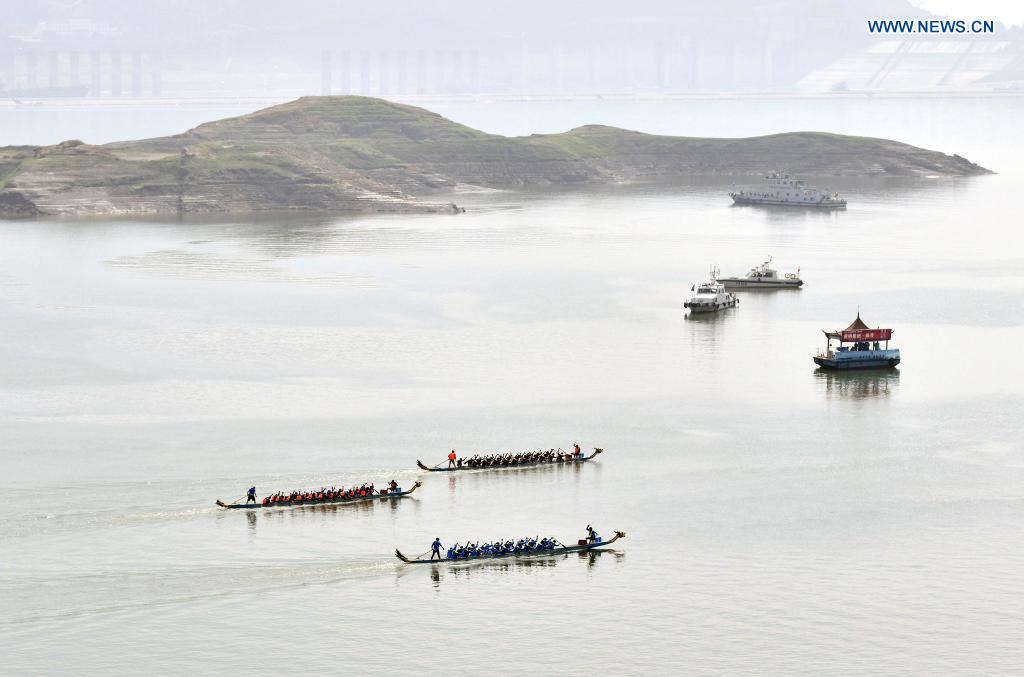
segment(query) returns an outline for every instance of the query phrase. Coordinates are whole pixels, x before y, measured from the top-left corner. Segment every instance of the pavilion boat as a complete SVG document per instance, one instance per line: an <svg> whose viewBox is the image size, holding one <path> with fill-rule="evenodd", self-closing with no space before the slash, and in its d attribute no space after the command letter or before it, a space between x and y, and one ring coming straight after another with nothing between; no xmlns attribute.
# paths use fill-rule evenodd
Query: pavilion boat
<svg viewBox="0 0 1024 677"><path fill-rule="evenodd" d="M433 467L428 467L419 460L416 461L418 467L424 471L435 472L443 472L477 470L492 470L526 468L526 467L572 465L592 460L604 451L602 448L594 448L594 452L588 456L582 456L573 459L570 453L562 460L538 461L523 463L499 463L492 465L481 465L471 466L464 463L453 467L446 467L443 462Z"/></svg>
<svg viewBox="0 0 1024 677"><path fill-rule="evenodd" d="M421 481L416 481L411 489L403 491L400 487L393 491L387 490L380 490L373 493L365 492L358 492L350 496L348 492L338 495L325 495L319 492L302 494L300 498L285 497L286 500L271 501L270 497L266 497L255 503L227 503L217 500L215 505L227 509L252 509L279 508L299 506L329 505L355 503L373 501L387 501L404 498L408 496L421 486Z"/></svg>
<svg viewBox="0 0 1024 677"><path fill-rule="evenodd" d="M488 554L483 554L475 556L435 559L411 559L407 557L399 550L395 550L396 557L406 564L432 564L437 565L467 563L500 560L526 560L544 558L573 553L602 550L620 539L625 538L625 532L616 531L614 536L605 542L599 538L595 541L580 540L576 545L559 545L552 549L540 549L516 553Z"/></svg>
<svg viewBox="0 0 1024 677"><path fill-rule="evenodd" d="M890 328L870 328L862 321L858 312L856 320L844 330L823 331L827 339L825 350L813 358L814 362L824 369L844 370L874 368L892 368L899 364L901 359L899 348L888 348L894 330ZM833 349L832 340L838 341L838 345Z"/></svg>

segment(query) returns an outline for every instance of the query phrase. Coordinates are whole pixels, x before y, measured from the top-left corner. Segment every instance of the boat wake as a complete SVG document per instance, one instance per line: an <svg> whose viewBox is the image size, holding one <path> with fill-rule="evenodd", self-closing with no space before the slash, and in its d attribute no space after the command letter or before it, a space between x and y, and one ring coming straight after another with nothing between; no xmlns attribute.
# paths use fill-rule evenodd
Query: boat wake
<svg viewBox="0 0 1024 677"><path fill-rule="evenodd" d="M9 611L0 618L0 627L37 623L70 621L99 614L113 614L156 606L184 604L266 593L313 585L333 585L376 577L393 572L395 566L384 557L370 559L362 558L339 562L331 560L283 560L188 567L168 567L139 571L110 570L83 574L68 573L57 579L46 573L19 576L15 584L4 584L5 605L10 604Z"/></svg>

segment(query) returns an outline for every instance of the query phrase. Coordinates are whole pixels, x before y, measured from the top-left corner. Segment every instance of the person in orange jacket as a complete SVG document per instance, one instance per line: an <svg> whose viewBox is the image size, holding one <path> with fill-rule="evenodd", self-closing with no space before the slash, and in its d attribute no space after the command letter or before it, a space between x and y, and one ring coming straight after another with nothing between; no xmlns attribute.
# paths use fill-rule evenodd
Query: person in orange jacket
<svg viewBox="0 0 1024 677"><path fill-rule="evenodd" d="M448 455L449 467L450 468L456 467L456 454L453 449Z"/></svg>

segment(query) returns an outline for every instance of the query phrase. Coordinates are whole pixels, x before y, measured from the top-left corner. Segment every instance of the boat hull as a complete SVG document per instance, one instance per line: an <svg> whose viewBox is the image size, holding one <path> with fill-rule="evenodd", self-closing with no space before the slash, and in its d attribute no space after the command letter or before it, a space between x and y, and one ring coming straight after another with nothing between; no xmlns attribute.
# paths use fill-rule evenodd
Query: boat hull
<svg viewBox="0 0 1024 677"><path fill-rule="evenodd" d="M763 289L777 289L781 288L792 289L799 289L803 284L802 279L787 279L767 281L758 281L745 278L720 278L716 280L728 289L754 288Z"/></svg>
<svg viewBox="0 0 1024 677"><path fill-rule="evenodd" d="M735 205L739 205L794 207L818 209L844 209L848 206L845 201L803 202L795 201L774 200L764 199L752 199L744 197L735 196L731 196Z"/></svg>
<svg viewBox="0 0 1024 677"><path fill-rule="evenodd" d="M239 509L246 510L283 508L301 506L309 506L332 505L377 501L397 500L408 496L420 486L421 482L416 482L411 490L392 494L375 494L350 498L342 498L315 500L305 500L262 504L264 503L237 503L227 504L217 499L216 505L226 509Z"/></svg>
<svg viewBox="0 0 1024 677"><path fill-rule="evenodd" d="M469 563L505 560L527 560L544 558L579 552L596 551L606 548L625 536L625 532L615 532L615 536L606 542L581 545L559 547L552 550L545 550L522 553L512 553L497 555L482 555L477 557L427 560L421 559L411 560L404 556L397 548L394 555L407 564L431 564L435 565Z"/></svg>
<svg viewBox="0 0 1024 677"><path fill-rule="evenodd" d="M887 369L896 367L900 362L900 358L897 354L896 356L880 357L865 359L848 360L840 359L835 359L819 356L813 358L814 362L822 368L840 371L866 369Z"/></svg>
<svg viewBox="0 0 1024 677"><path fill-rule="evenodd" d="M602 448L596 448L593 454L576 460L550 461L535 462L516 465L507 465L476 467L462 466L464 467L436 467L432 468L424 465L421 461L417 460L417 464L420 469L431 472L445 472L475 470L507 470L531 467L548 466L561 466L577 464L592 460L598 455L604 452Z"/></svg>
<svg viewBox="0 0 1024 677"><path fill-rule="evenodd" d="M688 302L684 304L684 308L688 309L690 313L700 314L701 313L712 313L727 309L736 307L739 300L735 298L721 303L709 304L696 304Z"/></svg>

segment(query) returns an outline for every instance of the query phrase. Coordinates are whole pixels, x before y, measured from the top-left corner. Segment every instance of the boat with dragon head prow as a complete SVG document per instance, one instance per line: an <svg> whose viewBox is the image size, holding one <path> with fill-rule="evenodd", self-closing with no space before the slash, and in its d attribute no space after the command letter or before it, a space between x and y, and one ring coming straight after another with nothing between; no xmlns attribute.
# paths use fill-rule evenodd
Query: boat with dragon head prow
<svg viewBox="0 0 1024 677"><path fill-rule="evenodd" d="M453 449L448 455L447 460L432 467L427 466L419 460L415 461L421 470L431 472L445 472L475 470L515 469L529 467L577 465L594 459L605 450L596 446L592 454L586 456L577 443L571 452L555 449L514 454L510 453L477 455L467 458L460 458Z"/></svg>
<svg viewBox="0 0 1024 677"><path fill-rule="evenodd" d="M612 538L605 542L588 524L586 537L578 540L576 544L568 545L562 543L553 537L520 539L516 541L499 540L483 544L475 543L457 544L448 548L445 554L441 553L443 547L438 537L426 552L413 558L408 557L399 550L395 549L395 556L405 564L460 564L501 560L529 560L569 554L604 550L627 535L622 531L615 531ZM425 554L430 554L430 558L422 559Z"/></svg>
<svg viewBox="0 0 1024 677"><path fill-rule="evenodd" d="M330 487L286 492L278 492L257 500L254 487L250 489L245 502L237 501L229 504L217 499L216 506L227 509L261 509L357 503L373 501L389 501L407 497L423 484L417 480L410 489L404 490L393 480L388 487L377 489L371 484L347 489Z"/></svg>

